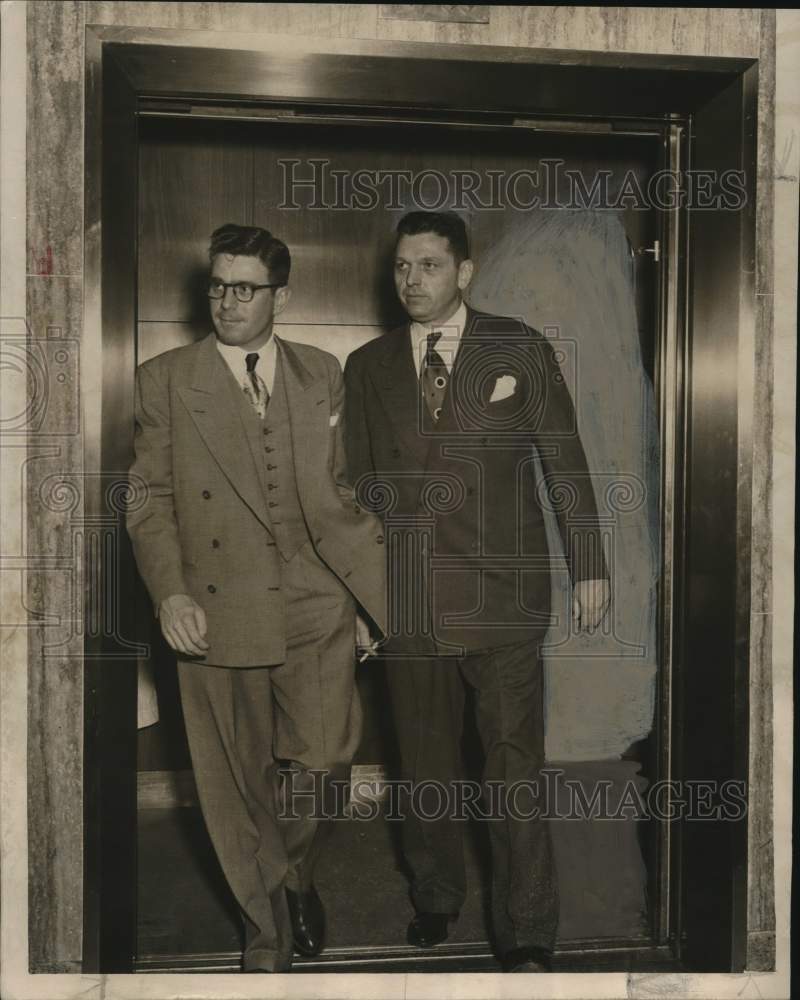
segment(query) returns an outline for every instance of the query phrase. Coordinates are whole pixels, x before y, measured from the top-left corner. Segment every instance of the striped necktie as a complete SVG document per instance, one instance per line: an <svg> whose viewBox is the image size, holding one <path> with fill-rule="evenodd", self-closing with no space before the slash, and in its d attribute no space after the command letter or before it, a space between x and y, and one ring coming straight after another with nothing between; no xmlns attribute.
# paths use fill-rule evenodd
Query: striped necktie
<svg viewBox="0 0 800 1000"><path fill-rule="evenodd" d="M245 359L248 378L250 385L244 385L243 390L260 418L264 419L269 399L269 392L263 380L255 370L259 357L258 353L248 353Z"/></svg>

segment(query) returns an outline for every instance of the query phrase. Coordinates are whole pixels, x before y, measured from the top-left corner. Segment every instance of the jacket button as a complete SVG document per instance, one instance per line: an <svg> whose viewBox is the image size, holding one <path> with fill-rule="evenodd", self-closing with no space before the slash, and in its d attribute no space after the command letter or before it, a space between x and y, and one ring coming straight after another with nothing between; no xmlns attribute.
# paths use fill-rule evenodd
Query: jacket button
<svg viewBox="0 0 800 1000"><path fill-rule="evenodd" d="M277 502L273 501L269 501L267 505L271 508L278 506Z"/></svg>
<svg viewBox="0 0 800 1000"><path fill-rule="evenodd" d="M354 510L356 514L360 514L361 513L361 509L359 506L355 506L354 509Z"/></svg>
<svg viewBox="0 0 800 1000"><path fill-rule="evenodd" d="M273 464L267 464L267 471L271 471L277 468L277 466Z"/></svg>
<svg viewBox="0 0 800 1000"><path fill-rule="evenodd" d="M264 449L266 453L270 453L274 451L275 450L274 448L269 446L265 446L265 449Z"/></svg>
<svg viewBox="0 0 800 1000"><path fill-rule="evenodd" d="M202 493L203 498L206 499L210 499L211 495L211 494L208 490L204 490Z"/></svg>
<svg viewBox="0 0 800 1000"><path fill-rule="evenodd" d="M209 584L207 588L208 592L212 594L216 593L216 588L213 584Z"/></svg>
<svg viewBox="0 0 800 1000"><path fill-rule="evenodd" d="M216 538L212 540L212 547L216 549L220 547L220 543L218 539L217 540Z"/></svg>
<svg viewBox="0 0 800 1000"><path fill-rule="evenodd" d="M262 434L263 433L264 435L268 435L271 433L271 429L267 428L263 428Z"/></svg>
<svg viewBox="0 0 800 1000"><path fill-rule="evenodd" d="M277 484L269 483L268 486L268 490L272 490L276 488L277 488Z"/></svg>
<svg viewBox="0 0 800 1000"><path fill-rule="evenodd" d="M379 534L376 538L376 542L379 544L383 544L384 542L384 536Z"/></svg>

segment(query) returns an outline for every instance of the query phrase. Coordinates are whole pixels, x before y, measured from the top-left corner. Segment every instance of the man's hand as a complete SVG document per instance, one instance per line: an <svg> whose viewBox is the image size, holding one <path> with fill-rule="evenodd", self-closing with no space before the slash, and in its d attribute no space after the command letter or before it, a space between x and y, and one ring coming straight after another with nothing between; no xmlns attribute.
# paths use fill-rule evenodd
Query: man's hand
<svg viewBox="0 0 800 1000"><path fill-rule="evenodd" d="M205 639L207 625L204 611L188 594L177 594L164 599L159 606L159 618L163 635L172 649L178 653L194 656L202 656L209 647L209 643Z"/></svg>
<svg viewBox="0 0 800 1000"><path fill-rule="evenodd" d="M375 656L377 649L377 642L372 639L369 627L359 614L356 617L356 636L355 640L356 650L359 662L362 662L370 656Z"/></svg>
<svg viewBox="0 0 800 1000"><path fill-rule="evenodd" d="M603 620L608 610L611 600L611 590L609 581L605 579L580 581L575 584L573 592L573 624L577 630L593 633Z"/></svg>

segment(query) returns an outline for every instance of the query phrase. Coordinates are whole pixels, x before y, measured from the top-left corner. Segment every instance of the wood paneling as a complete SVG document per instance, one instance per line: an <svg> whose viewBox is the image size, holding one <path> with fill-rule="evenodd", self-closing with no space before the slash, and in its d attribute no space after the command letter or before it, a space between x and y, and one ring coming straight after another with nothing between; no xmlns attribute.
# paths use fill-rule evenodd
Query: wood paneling
<svg viewBox="0 0 800 1000"><path fill-rule="evenodd" d="M207 249L210 235L215 228L227 222L252 224L252 196L253 160L250 144L242 141L239 132L222 122L209 126L195 125L188 137L173 120L150 123L143 129L140 147L140 189L139 320L202 320L208 316L205 286L208 270Z"/></svg>

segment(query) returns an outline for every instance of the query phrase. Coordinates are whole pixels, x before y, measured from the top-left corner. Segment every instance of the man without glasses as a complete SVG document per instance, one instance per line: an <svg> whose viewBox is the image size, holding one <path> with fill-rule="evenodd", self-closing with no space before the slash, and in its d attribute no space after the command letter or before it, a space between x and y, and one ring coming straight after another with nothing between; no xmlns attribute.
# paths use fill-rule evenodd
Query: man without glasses
<svg viewBox="0 0 800 1000"><path fill-rule="evenodd" d="M306 955L318 954L324 941L324 910L313 884L314 863L329 825L309 816L310 807L295 819L280 816L279 768L288 768L294 790L329 813L333 780L345 780L360 737L361 712L354 682L354 640L357 602L380 628L384 618L384 552L380 521L357 507L345 476L341 423L344 385L337 360L321 350L276 338L272 323L289 301L290 252L284 243L264 229L228 224L211 234L208 295L214 332L195 344L165 352L137 371L134 482L146 483L147 501L127 519L138 566L152 599L166 640L176 653L183 711L202 811L219 860L245 919L245 972L288 970L293 948ZM326 781L315 781L311 769L325 771Z"/></svg>
<svg viewBox="0 0 800 1000"><path fill-rule="evenodd" d="M474 692L476 721L485 752L484 781L531 788L544 764L543 683L539 649L550 620L550 572L542 508L547 485L573 499L571 510L559 507L559 526L574 587L572 612L576 626L594 631L606 613L610 597L593 494L571 400L550 343L519 320L479 313L462 301L473 272L464 222L452 213L411 212L398 224L393 279L409 321L351 354L346 365L346 441L350 480L385 484L372 495L394 497L385 521L417 525L430 541L418 545L418 562L396 560L390 568L390 598L399 610L387 646L387 676L400 753L401 777L415 784L436 781L449 790L461 774L460 747L466 686ZM507 817L489 822L492 857L492 909L495 943L506 971L548 970L557 932L558 900L547 822ZM424 949L446 940L466 894L461 824L445 817L429 821L407 809L403 832L404 851L412 873L411 894L416 913L408 928L408 942ZM401 598L411 592L430 595L422 619ZM429 542L433 574L418 575ZM535 473L534 445L548 481Z"/></svg>

